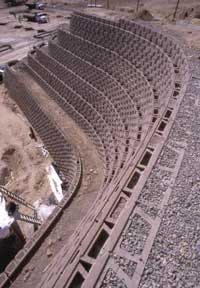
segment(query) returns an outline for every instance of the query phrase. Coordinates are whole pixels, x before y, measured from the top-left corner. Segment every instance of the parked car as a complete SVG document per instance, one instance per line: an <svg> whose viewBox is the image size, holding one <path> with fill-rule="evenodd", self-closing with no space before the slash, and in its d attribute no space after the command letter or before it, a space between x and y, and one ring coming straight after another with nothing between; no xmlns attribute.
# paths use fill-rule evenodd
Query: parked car
<svg viewBox="0 0 200 288"><path fill-rule="evenodd" d="M24 13L23 18L27 20L27 21L41 23L39 24L43 23L47 23L48 21L48 15L47 13L39 12L39 13L37 12L35 13Z"/></svg>
<svg viewBox="0 0 200 288"><path fill-rule="evenodd" d="M45 8L46 4L47 3L41 3L37 2L35 3L28 3L24 4L30 9L28 10L36 9L43 10Z"/></svg>
<svg viewBox="0 0 200 288"><path fill-rule="evenodd" d="M41 23L48 23L48 14L46 13L36 13L36 22Z"/></svg>

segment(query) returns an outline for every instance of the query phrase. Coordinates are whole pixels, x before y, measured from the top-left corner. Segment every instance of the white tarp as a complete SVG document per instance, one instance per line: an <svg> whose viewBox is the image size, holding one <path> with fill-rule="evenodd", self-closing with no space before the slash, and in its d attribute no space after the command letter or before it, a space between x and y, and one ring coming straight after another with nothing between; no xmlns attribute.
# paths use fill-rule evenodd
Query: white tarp
<svg viewBox="0 0 200 288"><path fill-rule="evenodd" d="M48 151L43 144L36 144L36 148L41 149L42 154L46 157L48 157L49 153Z"/></svg>
<svg viewBox="0 0 200 288"><path fill-rule="evenodd" d="M45 220L51 215L56 206L54 205L48 205L42 204L42 201L41 200L37 200L34 204L35 207L37 211L37 214L39 218L40 219L44 221Z"/></svg>
<svg viewBox="0 0 200 288"><path fill-rule="evenodd" d="M10 228L11 224L16 220L14 218L9 216L7 211L6 208L6 204L5 199L0 192L0 239L3 239L9 236L10 234Z"/></svg>
<svg viewBox="0 0 200 288"><path fill-rule="evenodd" d="M48 177L50 184L52 190L58 202L60 202L63 198L62 185L61 187L62 181L60 178L52 165L51 165L47 168L46 168L48 173Z"/></svg>
<svg viewBox="0 0 200 288"><path fill-rule="evenodd" d="M43 220L43 221L47 219L52 213L56 206L54 205L46 206L48 205L42 204L41 204L38 209L38 214L39 218Z"/></svg>

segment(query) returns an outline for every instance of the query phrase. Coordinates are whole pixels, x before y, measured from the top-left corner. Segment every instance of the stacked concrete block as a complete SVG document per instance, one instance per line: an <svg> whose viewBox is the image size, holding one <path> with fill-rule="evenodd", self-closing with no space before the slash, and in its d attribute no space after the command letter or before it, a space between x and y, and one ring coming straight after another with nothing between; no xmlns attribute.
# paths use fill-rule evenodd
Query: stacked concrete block
<svg viewBox="0 0 200 288"><path fill-rule="evenodd" d="M151 124L153 101L153 92L151 87L141 73L132 67L132 65L111 52L107 51L102 47L94 45L86 41L81 38L68 33L65 31L60 30L58 33L58 44L64 48L64 49L74 53L83 59L104 72L105 75L103 79L109 74L118 91L114 90L108 91L110 98L113 97L113 103L118 104L118 109L121 109L122 113L123 121L128 121L129 130L135 127L136 119L141 123L141 117L144 116L148 126L139 125L144 129L142 132L146 131L147 127ZM137 139L137 134L133 132L134 133L129 132L133 139ZM129 121L128 117L133 117L132 121ZM102 82L102 84L105 90L106 88ZM116 103L116 97L118 102ZM125 97L123 96L125 92Z"/></svg>
<svg viewBox="0 0 200 288"><path fill-rule="evenodd" d="M75 11L71 20L69 33L64 25L58 29L57 37L49 41L49 46L40 48L29 54L25 65L26 69L50 96L59 104L66 113L70 115L91 139L96 147L105 169L104 181L105 187L122 172L124 167L138 150L145 137L154 130L166 106L178 97L181 86L181 81L184 80L187 65L182 51L176 43L169 38L143 25L130 21L122 20L115 22ZM36 129L41 129L42 121L35 121ZM39 111L33 111L34 117L41 117L35 114ZM162 123L161 129L166 125Z"/></svg>
<svg viewBox="0 0 200 288"><path fill-rule="evenodd" d="M123 228L127 224L128 214L137 211L148 221L149 217L145 216L137 202L140 192L156 162L159 154L168 136L181 101L189 78L187 60L183 51L174 40L149 26L131 21L121 20L115 22L77 12L71 17L70 33L64 25L59 28L57 36L50 40L48 47L43 47L30 52L23 67L58 105L77 123L93 142L104 166L104 185L100 190L96 199L72 237L69 243L64 246L52 262L38 287L73 287L77 286L94 287L110 256L113 248L122 234ZM77 155L58 129L38 105L30 91L22 84L14 72L10 68L6 73L6 84L13 98L19 105L28 119L39 134L50 152L71 183L71 187L75 187L77 183L74 179L78 179L80 172ZM68 200L67 198L64 203L60 205L54 215L46 224L46 229L51 225L62 211ZM140 233L140 224L134 227L135 235ZM25 257L29 248L27 244L24 253ZM40 242L44 234L41 229L40 236ZM146 225L149 231L152 222ZM33 249L35 244L31 242ZM17 92L13 91L13 86Z"/></svg>
<svg viewBox="0 0 200 288"><path fill-rule="evenodd" d="M173 84L172 64L168 56L156 45L143 38L120 27L118 23L112 24L103 23L102 21L98 21L98 17L93 17L80 13L76 13L76 16L72 20L70 26L72 33L106 48L117 53L118 54L131 62L135 66L142 71L144 75L155 89L158 91L161 106L170 95L166 96L166 91L169 91L168 87L172 86Z"/></svg>
<svg viewBox="0 0 200 288"><path fill-rule="evenodd" d="M42 140L44 144L64 175L66 180L69 185L69 193L71 193L70 186L74 187L74 183L78 183L80 176L80 170L79 172L80 161L79 157L77 153L74 149L67 141L59 129L48 117L39 106L28 90L20 80L16 72L8 68L5 73L5 84L9 90L10 96L14 99Z"/></svg>
<svg viewBox="0 0 200 288"><path fill-rule="evenodd" d="M158 46L169 56L172 61L174 65L174 67L178 69L177 72L179 72L183 80L186 75L185 75L187 71L187 60L185 55L183 51L173 38L172 40L170 37L163 34L157 29L156 30L153 26L154 30L148 27L143 23L137 23L133 21L129 21L124 19L122 21L122 18L119 22L120 27L129 31L133 32L133 33L142 37L149 40L151 42Z"/></svg>
<svg viewBox="0 0 200 288"><path fill-rule="evenodd" d="M64 26L59 29L56 39L50 40L48 48L37 49L34 54L29 53L27 67L35 78L49 94L81 127L93 141L102 160L106 171L105 176L105 186L118 176L140 145L142 141L151 130L162 113L165 104L173 92L174 78L174 67L166 53L157 45L129 30L120 22L114 22L79 13L74 13L70 26L70 33L66 31Z"/></svg>

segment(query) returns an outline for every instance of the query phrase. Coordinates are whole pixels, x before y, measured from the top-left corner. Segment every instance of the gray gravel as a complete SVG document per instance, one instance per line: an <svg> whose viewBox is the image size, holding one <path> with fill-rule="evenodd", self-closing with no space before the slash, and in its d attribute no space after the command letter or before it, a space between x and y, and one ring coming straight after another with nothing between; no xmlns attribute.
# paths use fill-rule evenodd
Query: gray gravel
<svg viewBox="0 0 200 288"><path fill-rule="evenodd" d="M132 277L135 271L137 263L133 261L126 259L126 258L115 255L114 257L113 257L115 261L118 265L129 277L130 278Z"/></svg>
<svg viewBox="0 0 200 288"><path fill-rule="evenodd" d="M165 146L162 151L161 153L161 157L159 161L158 162L159 164L163 166L167 166L169 168L174 168L176 164L178 157L178 153L167 146Z"/></svg>
<svg viewBox="0 0 200 288"><path fill-rule="evenodd" d="M152 171L150 176L147 181L147 182L142 190L138 199L138 207L142 208L150 217L155 218L159 212L159 205L161 202L167 189L171 182L171 177L172 173L167 171L161 170L157 167L155 167Z"/></svg>
<svg viewBox="0 0 200 288"><path fill-rule="evenodd" d="M172 173L167 171L161 170L160 169L160 168L156 166L152 171L152 172L145 185L140 194L139 199L138 197L139 202L143 202L141 201L144 200L150 202L159 204L161 201L163 197L163 195L170 184L171 182L171 177Z"/></svg>
<svg viewBox="0 0 200 288"><path fill-rule="evenodd" d="M126 284L124 283L123 279L121 279L118 277L116 272L115 272L110 268L109 268L106 273L105 277L100 287L101 288L127 288Z"/></svg>
<svg viewBox="0 0 200 288"><path fill-rule="evenodd" d="M120 244L120 248L130 253L132 256L137 255L141 255L151 228L151 225L146 221L140 216L140 215L136 214L130 218L128 223L128 227L125 231L122 236L122 240Z"/></svg>
<svg viewBox="0 0 200 288"><path fill-rule="evenodd" d="M155 287L189 288L192 287L196 288L200 287L200 190L200 106L200 80L192 78L191 84L183 101L172 131L168 143L175 141L184 141L187 145L183 161L167 207L163 217L161 225L155 240L142 277L139 286L140 288ZM194 66L194 70L198 68L197 75L200 75L200 64Z"/></svg>

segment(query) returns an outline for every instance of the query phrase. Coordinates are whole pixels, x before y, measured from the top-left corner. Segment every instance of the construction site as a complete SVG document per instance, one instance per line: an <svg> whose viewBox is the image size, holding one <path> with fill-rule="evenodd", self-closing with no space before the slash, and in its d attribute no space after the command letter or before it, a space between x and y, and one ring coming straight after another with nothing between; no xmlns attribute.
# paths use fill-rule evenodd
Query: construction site
<svg viewBox="0 0 200 288"><path fill-rule="evenodd" d="M200 288L200 52L200 1L174 0L65 0L38 1L24 0L0 0L0 223L0 288Z"/></svg>

